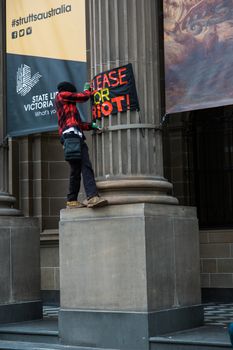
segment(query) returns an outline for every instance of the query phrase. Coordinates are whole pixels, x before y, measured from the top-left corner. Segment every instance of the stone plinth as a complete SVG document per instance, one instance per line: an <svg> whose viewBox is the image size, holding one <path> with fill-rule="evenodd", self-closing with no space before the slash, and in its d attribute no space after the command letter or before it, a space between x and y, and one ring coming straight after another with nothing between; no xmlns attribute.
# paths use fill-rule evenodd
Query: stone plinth
<svg viewBox="0 0 233 350"><path fill-rule="evenodd" d="M59 328L62 342L70 344L96 348L143 350L149 348L149 337L168 332L189 328L201 325L203 319L202 306L201 308L198 227L195 209L180 206L142 203L140 204L114 205L96 210L82 209L61 211L60 232L61 295L61 310L59 316Z"/></svg>
<svg viewBox="0 0 233 350"><path fill-rule="evenodd" d="M1 216L0 221L0 306L0 323L6 323L23 321L35 319L42 317L42 304L40 300L40 241L39 228L37 220L29 218L9 216Z"/></svg>

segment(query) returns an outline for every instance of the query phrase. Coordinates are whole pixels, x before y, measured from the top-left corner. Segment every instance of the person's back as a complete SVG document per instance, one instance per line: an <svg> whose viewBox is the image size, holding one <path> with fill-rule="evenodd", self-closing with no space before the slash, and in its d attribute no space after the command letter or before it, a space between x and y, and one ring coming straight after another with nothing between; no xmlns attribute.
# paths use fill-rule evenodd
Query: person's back
<svg viewBox="0 0 233 350"><path fill-rule="evenodd" d="M62 134L62 132L70 127L76 127L80 129L80 131L85 130L91 130L91 123L83 123L80 116L79 112L76 106L76 103L81 103L85 102L90 98L91 94L91 90L85 90L84 92L78 93L74 85L67 82L63 82L58 85L58 93L55 99L55 106L57 111L59 131L60 137Z"/></svg>

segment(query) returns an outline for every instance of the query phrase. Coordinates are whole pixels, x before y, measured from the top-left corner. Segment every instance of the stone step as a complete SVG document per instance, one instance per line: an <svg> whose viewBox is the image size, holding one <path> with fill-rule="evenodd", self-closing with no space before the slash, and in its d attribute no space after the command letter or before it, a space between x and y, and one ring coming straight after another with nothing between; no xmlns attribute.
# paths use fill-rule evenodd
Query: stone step
<svg viewBox="0 0 233 350"><path fill-rule="evenodd" d="M0 325L0 350L40 350L44 349L49 350L99 350L93 348L63 345L60 342L58 330L58 322L57 318L48 318L48 319L4 325ZM150 338L150 350L226 350L232 348L226 326L217 326L208 325L197 328Z"/></svg>
<svg viewBox="0 0 233 350"><path fill-rule="evenodd" d="M32 342L12 341L6 341L0 340L0 349L3 350L104 350L102 349L93 348L85 347L86 348L81 347L71 346L59 344L44 343ZM107 350L112 350L110 349L104 349Z"/></svg>
<svg viewBox="0 0 233 350"><path fill-rule="evenodd" d="M168 334L161 336L154 337L150 338L150 350L228 350L232 348L226 326L204 326L193 329L190 329L185 331Z"/></svg>
<svg viewBox="0 0 233 350"><path fill-rule="evenodd" d="M58 319L53 317L52 317L41 320L38 320L26 322L22 322L13 324L6 324L0 325L0 350L64 350L103 350L103 349L75 346L64 345L60 343L58 328ZM104 349L107 350L112 350L110 349Z"/></svg>
<svg viewBox="0 0 233 350"><path fill-rule="evenodd" d="M0 325L0 340L14 341L23 342L31 342L36 343L36 342L57 344L59 343L58 330L58 320L55 318L51 318L49 319L39 320L10 324L6 324Z"/></svg>

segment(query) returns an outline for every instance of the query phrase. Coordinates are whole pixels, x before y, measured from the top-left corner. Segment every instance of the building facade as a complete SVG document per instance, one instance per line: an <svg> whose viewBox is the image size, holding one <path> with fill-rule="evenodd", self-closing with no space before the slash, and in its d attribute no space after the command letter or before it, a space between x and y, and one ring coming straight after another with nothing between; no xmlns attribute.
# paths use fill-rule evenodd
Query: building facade
<svg viewBox="0 0 233 350"><path fill-rule="evenodd" d="M165 178L173 184L172 195L179 200L180 205L197 207L200 233L201 277L202 294L204 302L217 301L232 301L233 275L233 237L232 172L232 112L229 106L168 115L162 124L163 164ZM26 217L33 217L39 219L41 252L41 287L44 303L59 303L59 230L60 210L65 207L69 168L63 158L63 152L57 132L46 132L8 139L8 162L3 164L9 166L8 179L8 191L17 199L15 207L20 209ZM88 141L90 152L95 145L90 134ZM160 42L162 46L163 34L160 32ZM145 33L148 27L144 22ZM135 25L129 21L129 27ZM148 98L147 91L143 97Z"/></svg>

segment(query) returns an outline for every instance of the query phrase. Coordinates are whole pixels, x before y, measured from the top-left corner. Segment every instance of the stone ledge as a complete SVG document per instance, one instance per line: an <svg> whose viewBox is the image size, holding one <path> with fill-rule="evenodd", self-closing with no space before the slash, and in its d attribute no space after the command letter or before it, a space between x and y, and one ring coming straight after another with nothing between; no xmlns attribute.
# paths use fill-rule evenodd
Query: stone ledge
<svg viewBox="0 0 233 350"><path fill-rule="evenodd" d="M62 209L60 212L60 222L66 221L87 220L94 220L104 218L107 216L109 218L125 217L129 217L152 216L154 217L159 216L173 217L183 219L181 218L190 219L196 219L196 208L192 207L179 206L175 205L160 204L150 203L137 203L135 204L109 205L105 207L93 209L86 208L76 209Z"/></svg>

